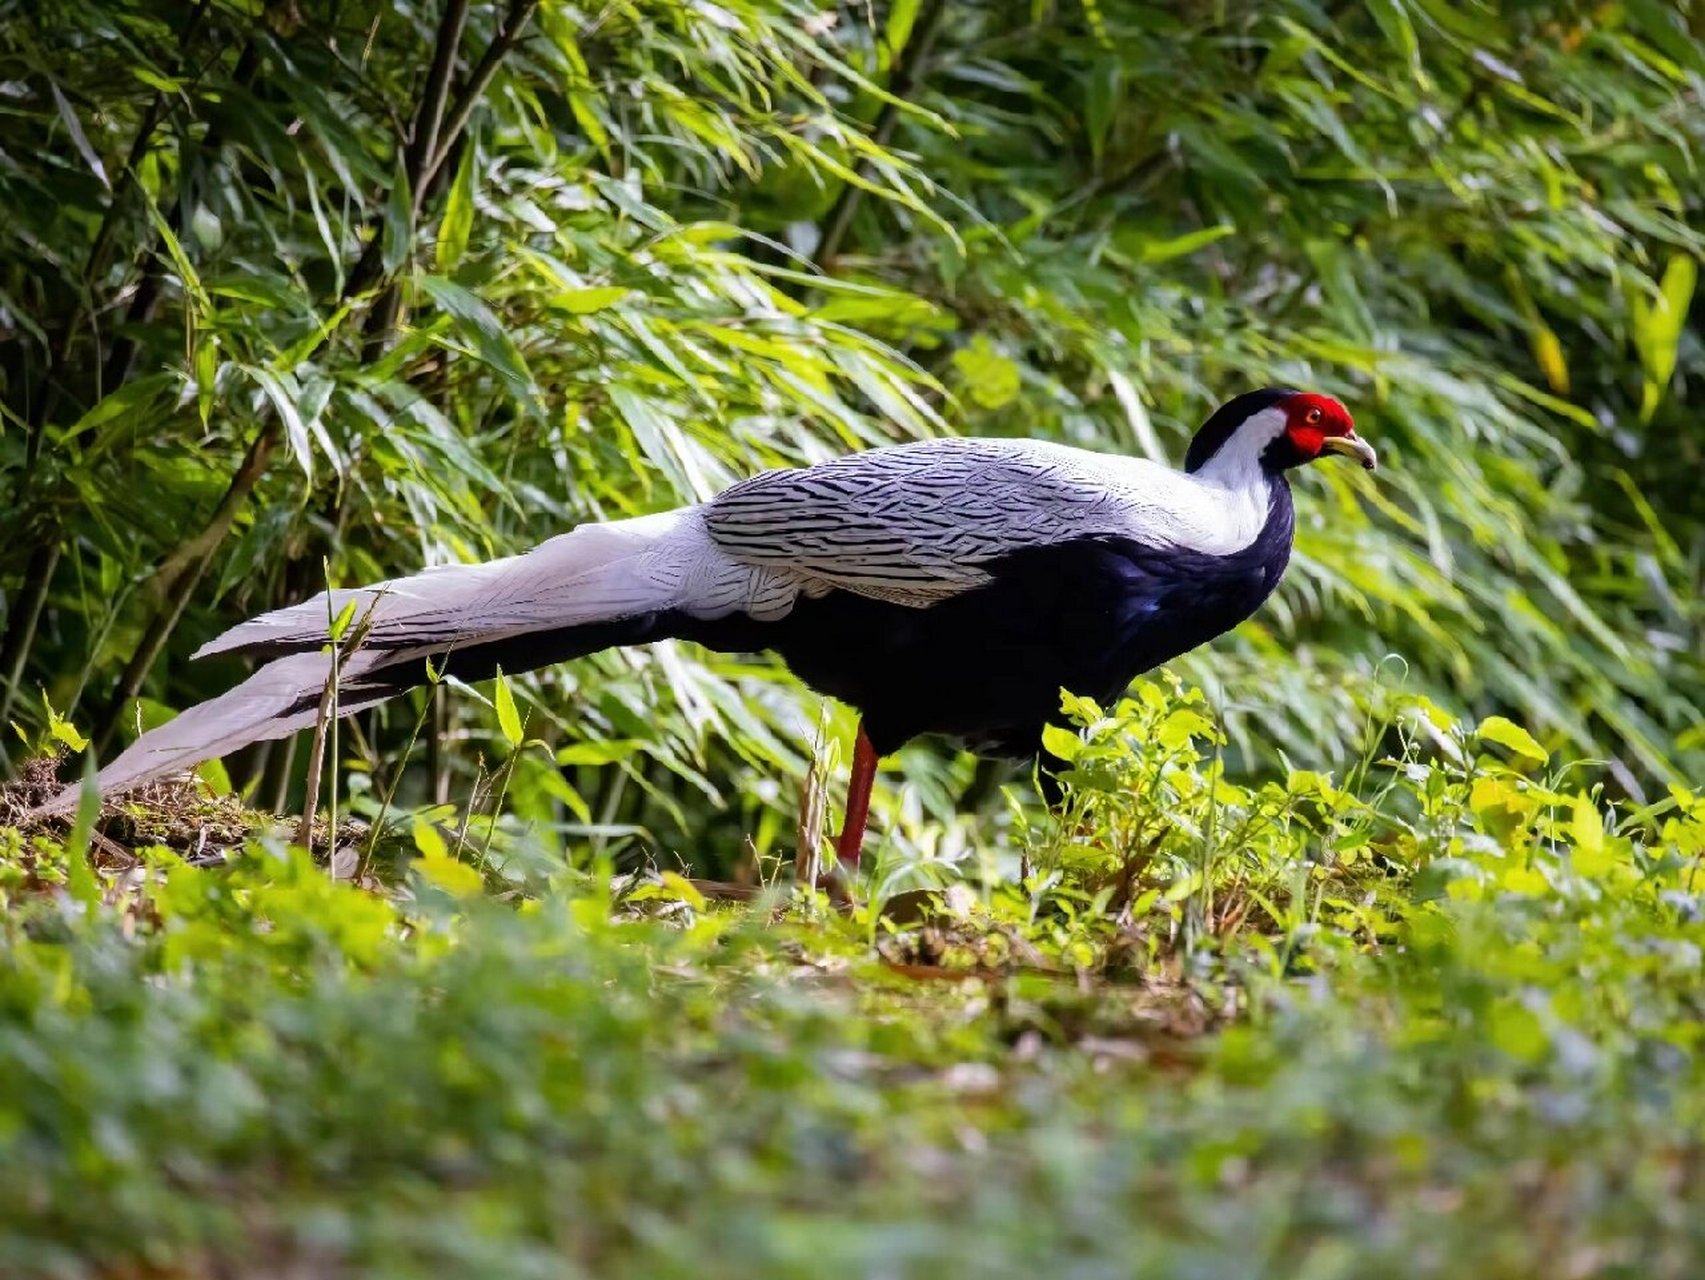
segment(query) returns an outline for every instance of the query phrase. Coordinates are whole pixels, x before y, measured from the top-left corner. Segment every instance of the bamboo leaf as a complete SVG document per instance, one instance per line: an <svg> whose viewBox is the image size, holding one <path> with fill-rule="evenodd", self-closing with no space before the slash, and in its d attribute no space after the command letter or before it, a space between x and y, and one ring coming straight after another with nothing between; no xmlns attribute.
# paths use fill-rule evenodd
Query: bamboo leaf
<svg viewBox="0 0 1705 1280"><path fill-rule="evenodd" d="M313 448L309 427L299 411L297 401L299 390L294 384L294 380L264 368L244 366L242 371L260 387L282 422L291 452L309 480L313 478Z"/></svg>
<svg viewBox="0 0 1705 1280"><path fill-rule="evenodd" d="M60 117L76 149L89 169L109 192L112 186L101 159L89 142L75 111L56 82L49 80L49 88Z"/></svg>
<svg viewBox="0 0 1705 1280"><path fill-rule="evenodd" d="M152 202L148 202L146 208L149 218L166 249L185 291L194 302L196 312L204 314L211 310L211 302L202 285L199 275L184 250L178 238L159 210Z"/></svg>
<svg viewBox="0 0 1705 1280"><path fill-rule="evenodd" d="M477 296L465 288L441 277L424 275L419 282L422 288L452 321L455 332L467 340L469 349L507 380L515 394L532 405L535 398L531 375L519 350L493 311Z"/></svg>
<svg viewBox="0 0 1705 1280"><path fill-rule="evenodd" d="M475 172L478 149L471 143L463 147L461 158L449 191L435 246L435 262L438 274L448 276L466 253L474 217Z"/></svg>
<svg viewBox="0 0 1705 1280"><path fill-rule="evenodd" d="M413 198L409 177L400 154L394 166L386 198L383 231L382 262L386 277L394 276L411 257L414 249L415 225Z"/></svg>
<svg viewBox="0 0 1705 1280"><path fill-rule="evenodd" d="M550 296L550 306L574 315L592 314L610 307L628 297L634 290L620 286L597 286L561 291Z"/></svg>
<svg viewBox="0 0 1705 1280"><path fill-rule="evenodd" d="M524 740L523 725L515 703L509 682L500 668L495 675L494 702L502 734L512 750L518 748Z"/></svg>

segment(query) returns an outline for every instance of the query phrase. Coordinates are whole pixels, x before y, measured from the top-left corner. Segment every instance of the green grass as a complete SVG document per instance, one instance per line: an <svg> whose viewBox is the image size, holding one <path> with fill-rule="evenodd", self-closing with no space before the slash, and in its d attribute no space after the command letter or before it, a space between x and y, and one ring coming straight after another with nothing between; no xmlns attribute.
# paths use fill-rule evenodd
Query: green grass
<svg viewBox="0 0 1705 1280"><path fill-rule="evenodd" d="M1371 739L1367 765L1343 780L1303 774L1251 791L1216 775L1217 731L1196 694L1150 684L1113 716L1081 704L1082 735L1055 739L1075 787L1063 817L1018 823L1004 861L880 867L854 911L778 887L745 904L710 903L678 875L613 877L568 849L556 870L508 876L501 841L478 877L400 875L380 891L334 881L308 855L260 834L219 867L196 867L160 845L69 855L62 834L0 826L0 1271L7 1275L758 1276L1694 1276L1705 1258L1700 1186L1705 1086L1699 1061L1705 803L1684 791L1640 814L1611 810L1513 726L1493 721L1471 734L1419 701Z"/></svg>

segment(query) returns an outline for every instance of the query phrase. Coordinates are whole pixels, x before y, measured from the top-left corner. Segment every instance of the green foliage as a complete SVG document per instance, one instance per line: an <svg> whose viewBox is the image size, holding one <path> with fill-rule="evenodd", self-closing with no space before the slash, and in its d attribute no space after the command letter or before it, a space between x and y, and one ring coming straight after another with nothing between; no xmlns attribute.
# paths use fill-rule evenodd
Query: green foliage
<svg viewBox="0 0 1705 1280"><path fill-rule="evenodd" d="M194 868L159 848L101 872L93 901L63 891L64 849L0 825L0 1263L9 1275L95 1276L137 1269L573 1276L1041 1274L1693 1275L1705 1250L1688 1173L1704 1157L1705 1085L1697 1002L1705 800L1682 788L1640 811L1609 806L1581 769L1500 758L1504 727L1460 725L1413 697L1367 737L1403 745L1339 777L1305 771L1250 788L1227 781L1219 761L1225 735L1199 693L1162 679L1108 710L1073 701L1081 732L1053 740L1070 762L1063 817L1021 833L1029 868L1020 880L967 864L928 894L872 901L843 916L806 891L728 908L674 873L636 878L562 868L517 906L442 876L471 869L430 824L417 824L418 874L384 895L335 881L300 852L253 842L223 868Z"/></svg>

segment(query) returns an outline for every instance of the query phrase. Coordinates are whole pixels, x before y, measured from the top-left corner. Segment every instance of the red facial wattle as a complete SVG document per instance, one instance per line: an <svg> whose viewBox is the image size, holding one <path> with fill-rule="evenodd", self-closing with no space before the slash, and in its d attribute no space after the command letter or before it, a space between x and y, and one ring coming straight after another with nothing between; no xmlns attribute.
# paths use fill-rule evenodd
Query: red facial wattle
<svg viewBox="0 0 1705 1280"><path fill-rule="evenodd" d="M1355 457L1369 470L1375 468L1374 451L1355 435L1353 419L1344 405L1333 397L1311 393L1297 393L1285 402L1287 418L1286 436L1305 459L1314 459L1327 450Z"/></svg>
<svg viewBox="0 0 1705 1280"><path fill-rule="evenodd" d="M1316 458L1322 450L1326 436L1325 430L1316 425L1292 422L1286 430L1291 441L1306 458Z"/></svg>

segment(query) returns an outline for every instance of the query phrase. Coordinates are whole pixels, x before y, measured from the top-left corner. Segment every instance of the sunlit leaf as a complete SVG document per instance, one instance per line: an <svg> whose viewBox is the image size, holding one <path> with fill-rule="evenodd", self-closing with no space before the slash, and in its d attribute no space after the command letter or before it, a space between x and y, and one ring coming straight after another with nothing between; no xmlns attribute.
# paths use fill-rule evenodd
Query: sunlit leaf
<svg viewBox="0 0 1705 1280"><path fill-rule="evenodd" d="M494 681L494 700L501 732L511 749L519 747L523 740L523 725L513 697L509 682L499 668Z"/></svg>
<svg viewBox="0 0 1705 1280"><path fill-rule="evenodd" d="M471 145L464 148L448 193L435 244L435 263L439 275L449 275L466 252L474 217L474 196L477 149Z"/></svg>
<svg viewBox="0 0 1705 1280"><path fill-rule="evenodd" d="M1485 741L1493 742L1506 748L1517 756L1542 764L1549 759L1549 752L1539 744L1530 732L1505 717L1493 715L1483 720L1475 730L1476 736Z"/></svg>
<svg viewBox="0 0 1705 1280"><path fill-rule="evenodd" d="M1082 750L1083 744L1078 734L1060 726L1049 724L1042 728L1042 745L1049 754L1068 762L1075 760Z"/></svg>

